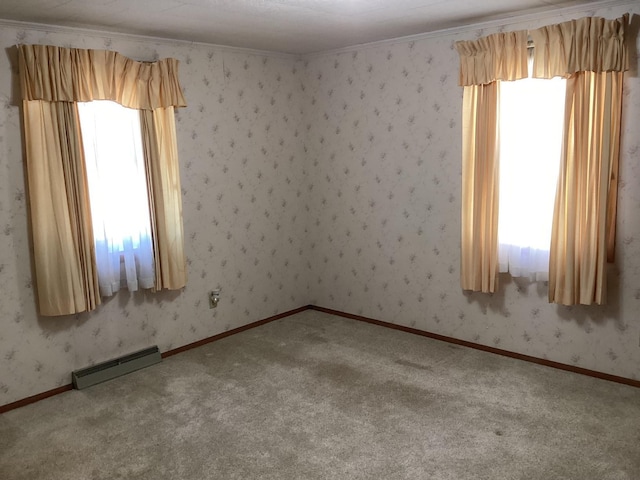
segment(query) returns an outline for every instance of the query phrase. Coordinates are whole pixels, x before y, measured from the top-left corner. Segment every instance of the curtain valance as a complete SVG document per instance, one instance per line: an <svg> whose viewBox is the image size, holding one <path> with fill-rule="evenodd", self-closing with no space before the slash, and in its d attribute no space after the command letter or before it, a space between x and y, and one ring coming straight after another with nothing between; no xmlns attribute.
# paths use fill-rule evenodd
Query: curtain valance
<svg viewBox="0 0 640 480"><path fill-rule="evenodd" d="M628 57L625 42L625 30L629 20L629 14L613 20L596 17L587 17L558 24L546 26L529 32L534 43L534 78L551 78L557 76L565 76L582 71L588 71L598 73L610 71L622 72L628 70Z"/></svg>
<svg viewBox="0 0 640 480"><path fill-rule="evenodd" d="M487 84L497 80L517 80L527 77L527 31L521 31L493 34L474 41L459 41L455 44L460 60L460 85L466 86Z"/></svg>
<svg viewBox="0 0 640 480"><path fill-rule="evenodd" d="M178 80L178 60L169 58L154 62L137 62L113 51L80 49L43 45L18 45L22 96L23 100L42 100L52 102L80 102L96 100L112 100L130 108L149 110L157 108L184 107L186 103Z"/></svg>

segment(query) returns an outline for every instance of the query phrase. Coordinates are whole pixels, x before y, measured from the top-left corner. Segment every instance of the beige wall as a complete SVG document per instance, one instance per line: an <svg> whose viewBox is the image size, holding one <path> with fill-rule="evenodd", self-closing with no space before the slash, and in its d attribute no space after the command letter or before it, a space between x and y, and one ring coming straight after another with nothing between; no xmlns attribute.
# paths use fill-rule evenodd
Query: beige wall
<svg viewBox="0 0 640 480"><path fill-rule="evenodd" d="M180 75L189 107L179 110L177 120L189 280L183 292L157 294L118 294L93 313L64 318L43 318L36 316L31 279L19 108L10 101L12 82L10 66L11 50L0 57L0 264L0 405L69 383L72 370L156 344L164 351L309 303L305 273L308 254L305 235L304 156L297 130L301 123L301 72L295 70L292 57L267 56L205 46L121 36L103 37L96 33L80 34L0 26L0 44L5 50L18 43L41 43L88 48L108 48L142 61L171 56L180 60ZM207 291L222 286L222 299L216 311L208 308Z"/></svg>
<svg viewBox="0 0 640 480"><path fill-rule="evenodd" d="M610 305L606 307L563 307L548 304L546 286L500 276L500 291L492 296L462 293L459 284L461 140L462 89L458 85L458 58L453 46L456 40L473 38L494 32L487 29L412 41L400 41L333 54L316 56L308 60L307 118L312 214L310 235L312 258L311 291L314 304L512 351L631 378L640 379L640 124L640 79L629 75L626 81L619 203L617 258L610 282ZM626 11L619 8L577 13L573 18L594 14L615 19ZM561 22L561 16L530 23L510 25L503 28L514 30ZM640 15L640 5L631 10Z"/></svg>
<svg viewBox="0 0 640 480"><path fill-rule="evenodd" d="M70 371L157 343L162 351L310 303L626 377L640 378L640 188L640 83L637 77L627 78L622 154L617 268L611 283L611 306L598 308L565 308L547 304L546 292L533 285L502 279L501 292L493 296L463 294L459 288L460 150L461 89L457 85L457 59L452 42L491 32L470 30L461 34L395 42L298 60L293 57L258 54L216 47L122 36L7 26L0 27L0 42L6 53L0 57L0 287L0 406L70 382ZM113 49L140 61L169 56L180 59L180 75L190 107L178 111L178 131L190 282L183 292L152 295L120 293L93 313L64 318L40 318L35 311L28 244L25 186L23 178L20 113L15 101L11 46L21 42ZM208 310L206 292L221 285L222 300L217 310ZM623 13L620 9L595 12L610 19ZM537 23L546 24L564 20L557 16Z"/></svg>

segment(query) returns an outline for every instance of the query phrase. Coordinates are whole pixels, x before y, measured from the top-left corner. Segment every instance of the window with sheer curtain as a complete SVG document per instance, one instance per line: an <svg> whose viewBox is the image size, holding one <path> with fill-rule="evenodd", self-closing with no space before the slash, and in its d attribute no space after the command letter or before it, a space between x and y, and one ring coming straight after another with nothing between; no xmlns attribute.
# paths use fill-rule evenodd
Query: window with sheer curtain
<svg viewBox="0 0 640 480"><path fill-rule="evenodd" d="M551 235L555 197L561 156L566 82L563 78L545 79L526 78L514 81L505 81L500 83L500 113L499 152L500 158L498 240L498 263L500 272L508 272L515 277L526 277L538 281L548 281Z"/></svg>
<svg viewBox="0 0 640 480"><path fill-rule="evenodd" d="M94 310L101 302L101 297L112 294L124 285L131 291L143 288L176 290L185 287L187 277L175 118L175 109L186 105L178 77L178 60L169 58L153 62L138 62L112 51L68 48L46 45L18 45L18 53L23 112L26 172L28 186L35 280L39 314L47 316L65 315Z"/></svg>
<svg viewBox="0 0 640 480"><path fill-rule="evenodd" d="M99 287L101 296L111 296L123 286L130 291L153 288L154 284L154 257L149 205L139 112L110 101L78 102L79 119L85 157Z"/></svg>
<svg viewBox="0 0 640 480"><path fill-rule="evenodd" d="M624 73L629 67L626 37L629 14L613 20L596 17L586 17L529 31L501 32L474 40L455 42L460 60L460 83L463 87L461 248L461 288L493 294L497 289L498 272L502 270L539 279L546 279L544 264L548 265L549 301L565 305L606 303L607 262L614 261L616 221L618 169ZM547 170L555 167L543 165L543 159L558 159L557 146L552 146L551 138L561 138L550 233L547 227L534 224L534 214L551 211L540 186L548 180L550 190L556 174ZM546 89L558 77L564 84L564 102L558 89L558 99L545 106L544 101L556 93L536 95L542 87L529 88L527 42L529 36L533 43L532 77L543 80ZM538 123L550 132L534 130L532 112L542 106L543 119ZM524 206L529 200L533 201L532 211ZM512 179L521 174L521 181Z"/></svg>

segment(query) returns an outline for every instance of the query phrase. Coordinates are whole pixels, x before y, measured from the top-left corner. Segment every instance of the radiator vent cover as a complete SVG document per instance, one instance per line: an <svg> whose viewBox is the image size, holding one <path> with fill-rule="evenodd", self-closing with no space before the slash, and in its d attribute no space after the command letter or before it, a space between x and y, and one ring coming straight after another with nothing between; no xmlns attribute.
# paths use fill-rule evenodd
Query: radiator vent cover
<svg viewBox="0 0 640 480"><path fill-rule="evenodd" d="M156 345L149 348L82 369L78 370L72 372L73 387L79 390L135 371L152 365L161 362L161 357L159 349Z"/></svg>

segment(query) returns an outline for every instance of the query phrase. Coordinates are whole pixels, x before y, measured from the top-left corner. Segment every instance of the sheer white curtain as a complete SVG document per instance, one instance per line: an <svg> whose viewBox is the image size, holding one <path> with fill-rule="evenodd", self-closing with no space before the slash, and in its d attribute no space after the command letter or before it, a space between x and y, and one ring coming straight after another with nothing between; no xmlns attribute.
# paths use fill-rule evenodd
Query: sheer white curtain
<svg viewBox="0 0 640 480"><path fill-rule="evenodd" d="M499 272L508 272L515 277L526 277L538 281L548 281L550 244L554 205L561 153L565 98L565 80L560 78L548 79L535 79L528 78L509 82L501 81L500 106L500 169L498 243Z"/></svg>
<svg viewBox="0 0 640 480"><path fill-rule="evenodd" d="M100 291L102 296L111 296L123 285L130 291L154 287L154 259L144 158L142 144L139 110L129 109L110 101L92 101L78 104L83 144L86 161Z"/></svg>

